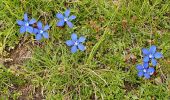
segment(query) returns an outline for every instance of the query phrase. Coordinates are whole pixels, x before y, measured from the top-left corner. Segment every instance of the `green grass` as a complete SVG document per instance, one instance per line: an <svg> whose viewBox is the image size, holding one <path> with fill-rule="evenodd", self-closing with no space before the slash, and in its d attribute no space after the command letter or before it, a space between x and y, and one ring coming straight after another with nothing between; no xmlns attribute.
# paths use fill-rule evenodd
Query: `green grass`
<svg viewBox="0 0 170 100"><path fill-rule="evenodd" d="M0 99L4 100L7 99L15 99L29 100L33 99L62 100L119 100L131 100L135 99L146 100L170 100L170 44L170 0L96 0L18 0L0 0L0 81ZM153 76L149 81L142 78L137 77L136 65L142 62L141 48L148 47L152 44L156 45L163 54L164 58L159 60L159 66L156 70L157 74ZM30 18L32 17L42 21L44 24L48 23L52 26L49 32L51 38L47 40L44 39L39 42L34 40L34 36L27 33L23 34L19 34L19 27L16 23L16 20L22 20L24 12L28 13ZM87 48L85 52L78 52L71 55L70 48L66 46L65 41L68 40L73 32L76 32L80 36L85 36L87 39L85 44ZM74 25L73 29L68 28L67 26L63 28L56 27L57 20L54 15L59 12L64 12L66 8L71 8L71 13L77 16L76 20L73 21Z"/></svg>

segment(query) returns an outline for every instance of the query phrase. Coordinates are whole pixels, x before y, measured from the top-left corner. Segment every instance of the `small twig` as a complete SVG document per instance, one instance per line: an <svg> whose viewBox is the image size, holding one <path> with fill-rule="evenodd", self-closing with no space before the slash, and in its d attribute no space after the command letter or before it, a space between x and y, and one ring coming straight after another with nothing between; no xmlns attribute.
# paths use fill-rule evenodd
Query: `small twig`
<svg viewBox="0 0 170 100"><path fill-rule="evenodd" d="M160 66L161 65L158 65L159 71L160 69L161 75L164 77L162 78L166 80L166 76L164 75L162 70Z"/></svg>
<svg viewBox="0 0 170 100"><path fill-rule="evenodd" d="M13 89L17 89L16 88L9 85L4 82L3 82L5 85Z"/></svg>

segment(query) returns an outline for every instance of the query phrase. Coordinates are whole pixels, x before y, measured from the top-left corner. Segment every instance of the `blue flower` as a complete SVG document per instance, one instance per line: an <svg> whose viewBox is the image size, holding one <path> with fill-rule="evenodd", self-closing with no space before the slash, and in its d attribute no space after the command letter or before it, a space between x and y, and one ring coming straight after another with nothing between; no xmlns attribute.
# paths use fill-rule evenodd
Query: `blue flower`
<svg viewBox="0 0 170 100"><path fill-rule="evenodd" d="M154 45L152 45L149 50L147 48L143 48L142 51L144 55L143 62L149 62L151 60L153 66L156 66L157 64L156 58L157 59L163 57L162 53L158 52L156 52L156 46Z"/></svg>
<svg viewBox="0 0 170 100"><path fill-rule="evenodd" d="M71 48L71 52L74 53L79 49L82 51L86 50L85 49L85 46L82 44L85 40L87 38L83 37L79 37L81 38L77 39L77 34L73 33L71 36L71 39L73 40L67 40L66 42L67 46L73 46Z"/></svg>
<svg viewBox="0 0 170 100"><path fill-rule="evenodd" d="M64 26L65 23L67 23L67 24L71 29L73 26L74 25L70 22L76 18L76 16L72 15L70 17L70 10L68 9L63 13L65 14L58 13L57 15L56 13L56 17L59 19L59 23L58 21L57 26Z"/></svg>
<svg viewBox="0 0 170 100"><path fill-rule="evenodd" d="M42 22L38 21L40 22L37 22L37 28L34 28L33 34L34 32L36 36L36 40L38 40L42 39L42 35L44 38L49 38L49 36L47 30L51 27L49 25L45 25L43 29L43 27Z"/></svg>
<svg viewBox="0 0 170 100"><path fill-rule="evenodd" d="M17 20L17 23L20 27L21 25L20 29L20 33L28 32L31 33L33 32L33 27L29 25L35 24L33 23L36 23L36 20L34 19L29 20L28 17L27 13L25 13L24 16L24 20Z"/></svg>
<svg viewBox="0 0 170 100"><path fill-rule="evenodd" d="M143 65L141 64L137 65L136 68L138 71L138 76L141 77L143 76L147 79L149 79L151 75L155 72L155 69L152 67L148 67L148 63L143 63Z"/></svg>

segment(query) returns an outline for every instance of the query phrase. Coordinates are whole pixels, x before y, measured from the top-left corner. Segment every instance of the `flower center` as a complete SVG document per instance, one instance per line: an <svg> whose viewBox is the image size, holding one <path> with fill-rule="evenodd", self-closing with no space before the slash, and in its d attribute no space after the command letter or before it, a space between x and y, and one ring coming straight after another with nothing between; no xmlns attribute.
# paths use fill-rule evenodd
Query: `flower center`
<svg viewBox="0 0 170 100"><path fill-rule="evenodd" d="M43 32L43 30L40 30L41 35Z"/></svg>
<svg viewBox="0 0 170 100"><path fill-rule="evenodd" d="M151 75L154 73L152 72L153 73L148 73Z"/></svg>
<svg viewBox="0 0 170 100"><path fill-rule="evenodd" d="M145 69L142 71L146 73L146 69Z"/></svg>
<svg viewBox="0 0 170 100"><path fill-rule="evenodd" d="M29 26L29 23L27 22L26 21L25 26Z"/></svg>
<svg viewBox="0 0 170 100"><path fill-rule="evenodd" d="M68 18L64 18L64 21L68 21Z"/></svg>
<svg viewBox="0 0 170 100"><path fill-rule="evenodd" d="M74 44L75 45L77 46L78 44L77 40Z"/></svg>
<svg viewBox="0 0 170 100"><path fill-rule="evenodd" d="M153 55L151 54L149 54L149 58L153 58Z"/></svg>

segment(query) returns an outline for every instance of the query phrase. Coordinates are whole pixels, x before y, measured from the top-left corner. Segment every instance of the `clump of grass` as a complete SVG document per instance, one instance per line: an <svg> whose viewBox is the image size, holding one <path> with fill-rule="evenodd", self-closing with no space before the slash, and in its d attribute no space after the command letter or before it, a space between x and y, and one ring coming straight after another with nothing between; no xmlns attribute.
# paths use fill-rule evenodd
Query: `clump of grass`
<svg viewBox="0 0 170 100"><path fill-rule="evenodd" d="M1 64L0 67L0 80L1 78L0 86L1 90L0 94L2 99L7 98L18 99L24 96L24 93L28 93L25 98L30 99L34 99L38 98L42 99L99 99L169 99L169 67L170 30L170 21L169 17L170 5L170 0L153 0L155 1L142 0L133 1L121 0L116 1L110 0L98 0L98 3L94 0L87 0L83 1L75 0L68 1L38 0L29 0L25 1L13 0L1 0L0 3L0 45ZM164 58L159 61L160 68L157 74L150 80L144 80L137 77L137 72L135 68L136 64L142 61L141 57L141 48L145 47L149 47L150 44L155 44L160 48L164 56ZM34 40L33 36L30 36L19 34L19 28L16 23L16 19L22 19L23 15L26 11L31 16L52 26L49 32L50 37L49 40L42 40L40 43ZM28 41L32 44L29 47L31 53L27 60L19 63L13 63L8 66L4 65L5 59L11 59L10 52L19 45L22 37L24 37L24 41ZM65 41L68 40L73 32L87 37L86 48L87 48L85 52L78 52L74 54L70 53L69 48L65 45ZM76 20L74 22L75 27L72 29L66 27L62 28L56 27L56 23L55 14L64 10L67 8L71 8L72 13L77 16ZM26 91L29 86L32 88L28 92L23 92L24 87ZM165 79L161 78L165 75ZM126 56L131 55L130 58Z"/></svg>

